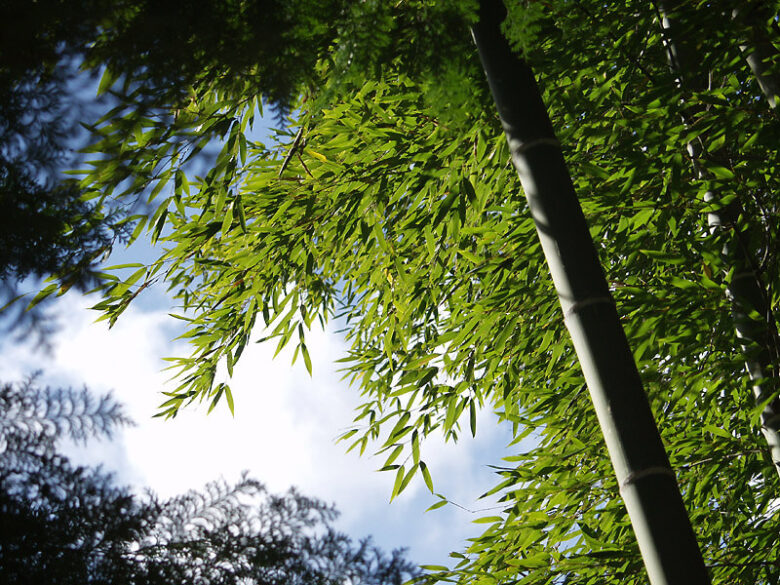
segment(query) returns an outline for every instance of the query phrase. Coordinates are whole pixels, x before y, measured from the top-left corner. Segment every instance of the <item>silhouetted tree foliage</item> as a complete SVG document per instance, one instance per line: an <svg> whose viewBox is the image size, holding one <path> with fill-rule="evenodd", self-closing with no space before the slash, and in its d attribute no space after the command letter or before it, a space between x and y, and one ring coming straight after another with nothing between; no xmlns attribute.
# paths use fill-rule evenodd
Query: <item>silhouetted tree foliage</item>
<svg viewBox="0 0 780 585"><path fill-rule="evenodd" d="M95 36L99 22L109 3L85 1L75 11L73 3L45 0L41 2L4 2L0 9L0 159L0 279L41 276L59 272L71 273L74 282L82 282L95 259L110 247L114 233L113 219L98 202L86 200L76 180L65 179L59 172L68 159L88 100L74 82L83 49Z"/></svg>
<svg viewBox="0 0 780 585"><path fill-rule="evenodd" d="M23 303L12 303L24 288L19 282L58 274L70 287L75 285L82 290L92 285L97 263L123 231L120 220L123 214L109 212L98 198L89 200L75 179L65 177L60 170L72 162L75 140L86 135L78 124L88 118L88 109L95 99L82 88L90 82L90 76L78 72L84 49L95 36L99 24L110 9L109 2L86 0L77 4L57 0L27 1L11 0L0 4L0 306L5 328L20 330L23 336L35 331L44 343L53 324L41 307L25 313Z"/></svg>
<svg viewBox="0 0 780 585"><path fill-rule="evenodd" d="M464 54L473 60L469 39L462 34L464 8L460 5L426 2L387 2L372 0L358 4L342 0L269 0L235 1L201 0L185 3L174 0L164 0L157 2L128 1L120 3L109 26L103 28L98 39L90 48L88 61L93 67L107 66L128 82L141 81L150 96L169 105L174 95L188 98L205 84L230 92L250 87L268 103L285 112L311 84L321 85L317 63L329 56L341 79L358 80L399 58L412 65L417 73L442 70L462 61Z"/></svg>
<svg viewBox="0 0 780 585"><path fill-rule="evenodd" d="M113 477L100 469L74 466L57 448L58 440L67 437L81 442L95 436L110 436L117 426L131 423L110 395L96 400L86 391L42 390L29 383L3 385L0 389L0 550L0 581L10 583L67 583L322 584L399 584L418 572L398 550L387 556L365 539L356 543L330 526L338 514L333 507L293 491L281 496L268 494L262 484L245 476L234 485L214 481L204 489L163 501L150 494L142 498L115 484Z"/></svg>

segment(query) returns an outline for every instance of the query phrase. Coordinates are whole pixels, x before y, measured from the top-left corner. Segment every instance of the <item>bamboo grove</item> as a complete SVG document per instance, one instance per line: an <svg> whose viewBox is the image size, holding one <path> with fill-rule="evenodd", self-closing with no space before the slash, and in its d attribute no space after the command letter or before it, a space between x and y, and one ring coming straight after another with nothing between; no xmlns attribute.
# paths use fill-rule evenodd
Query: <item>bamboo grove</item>
<svg viewBox="0 0 780 585"><path fill-rule="evenodd" d="M111 60L102 85L119 103L94 128L93 157L81 184L104 202L152 198L156 212L128 217L137 238L149 236L161 252L157 261L104 271L97 307L112 324L144 288L166 285L180 306L193 354L171 358L181 385L167 396L160 413L168 417L195 400L241 408L228 379L247 344L257 341L293 346L309 368L306 331L317 322L340 329L351 348L342 361L346 376L365 401L345 439L346 448L381 451L394 478L393 497L413 481L424 481L433 493L436 474L425 465L425 436L476 433L476 411L486 407L514 430L516 454L495 465L504 511L482 520L487 528L447 567L431 567L425 579L477 583L646 583L646 574L551 281L523 192L468 30L476 17L472 2L366 2L350 10L350 27L323 52L293 99L285 127L262 145L248 133L263 99L251 69L193 76L185 92L156 92L147 67L125 69ZM772 441L777 410L778 202L779 121L773 92L779 75L777 2L505 2L509 14L502 31L535 74L568 168L713 584L774 583L780 578L779 479L764 434ZM747 272L761 304L746 302L736 283ZM449 33L440 51L429 46L445 16ZM210 161L203 150L219 139L219 153ZM695 57L675 63L682 50L695 50ZM674 39L668 24L676 22L685 33ZM761 364L750 380L744 364ZM64 289L54 282L41 296Z"/></svg>

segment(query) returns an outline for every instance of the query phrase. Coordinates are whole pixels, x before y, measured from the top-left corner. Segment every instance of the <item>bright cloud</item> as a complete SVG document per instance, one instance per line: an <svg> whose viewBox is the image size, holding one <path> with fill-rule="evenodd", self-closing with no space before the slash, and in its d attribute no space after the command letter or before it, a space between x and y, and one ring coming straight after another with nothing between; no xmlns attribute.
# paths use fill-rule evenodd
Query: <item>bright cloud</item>
<svg viewBox="0 0 780 585"><path fill-rule="evenodd" d="M74 296L58 304L62 327L56 338L54 356L45 357L31 352L30 348L4 344L0 353L0 370L3 380L17 380L37 369L44 370L43 383L78 387L85 384L98 394L111 389L139 425L124 431L118 441L90 446L90 451L81 456L88 463L100 462L117 471L121 480L139 487L150 487L163 497L180 493L221 476L233 481L245 469L275 491L283 491L294 485L308 495L335 502L342 512L341 528L356 537L371 533L383 548L410 547L413 560L442 565L451 550L461 550L464 538L480 533L470 522L480 516L450 506L424 515L423 510L436 501L418 479L393 504L388 504L394 474L374 472L384 460L345 453L346 445L334 443L337 434L351 423L355 406L360 402L356 391L341 383L333 361L343 355L343 346L335 334L314 330L307 340L315 375L310 378L301 361L290 367L290 353L271 360L274 347L254 344L246 349L230 383L235 397L235 418L223 404L206 416L206 404L187 408L174 420L153 419L167 378L161 357L189 354L186 344L170 342L176 334L176 322L163 310L130 309L110 331L104 322L95 323L96 313L87 310L88 303ZM498 480L486 466L500 462L508 436L506 429L496 427L491 413L480 413L478 439L463 438L456 446L432 439L424 445L424 456L431 470L437 491L472 510L488 505L475 499Z"/></svg>

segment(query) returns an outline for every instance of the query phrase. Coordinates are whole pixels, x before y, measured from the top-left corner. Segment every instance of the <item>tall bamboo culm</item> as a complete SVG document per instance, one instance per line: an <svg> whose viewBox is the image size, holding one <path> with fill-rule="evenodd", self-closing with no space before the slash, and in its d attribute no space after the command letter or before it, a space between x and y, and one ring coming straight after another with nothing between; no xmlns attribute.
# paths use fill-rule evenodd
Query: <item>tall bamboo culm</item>
<svg viewBox="0 0 780 585"><path fill-rule="evenodd" d="M501 0L480 0L480 21L472 31L512 154L512 159L520 177L577 355L584 374L620 488L652 585L705 585L710 581L674 475L665 452L643 387L560 148L531 69L510 47L499 28L507 12Z"/></svg>

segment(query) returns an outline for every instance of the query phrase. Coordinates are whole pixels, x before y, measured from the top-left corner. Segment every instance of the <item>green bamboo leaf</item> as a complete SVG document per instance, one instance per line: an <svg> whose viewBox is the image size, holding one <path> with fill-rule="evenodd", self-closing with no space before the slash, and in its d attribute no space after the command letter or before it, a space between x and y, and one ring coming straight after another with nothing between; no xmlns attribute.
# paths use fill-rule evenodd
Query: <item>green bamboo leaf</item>
<svg viewBox="0 0 780 585"><path fill-rule="evenodd" d="M246 164L247 152L247 144L246 137L243 132L239 132L238 134L239 156L242 167Z"/></svg>
<svg viewBox="0 0 780 585"><path fill-rule="evenodd" d="M228 376L232 378L233 376L233 366L234 368L233 356L231 352L227 351L225 355L226 355L226 366L228 374Z"/></svg>
<svg viewBox="0 0 780 585"><path fill-rule="evenodd" d="M153 201L167 184L170 178L171 174L171 170L166 170L159 176L151 193L147 201Z"/></svg>
<svg viewBox="0 0 780 585"><path fill-rule="evenodd" d="M234 401L232 393L230 386L226 384L224 387L226 400L232 417L234 417Z"/></svg>
<svg viewBox="0 0 780 585"><path fill-rule="evenodd" d="M146 216L140 216L132 233L130 237L130 243L134 242L140 235L143 231L146 226L148 220Z"/></svg>
<svg viewBox="0 0 780 585"><path fill-rule="evenodd" d="M403 483L405 475L405 469L403 465L402 465L397 469L395 481L391 495L390 501L392 501L400 492L402 488L401 487Z"/></svg>
<svg viewBox="0 0 780 585"><path fill-rule="evenodd" d="M153 245L158 240L165 225L168 213L168 209L166 207L159 216L156 222L151 238Z"/></svg>
<svg viewBox="0 0 780 585"><path fill-rule="evenodd" d="M717 179L724 180L730 180L734 178L734 173L729 169L722 166L714 165L712 166L708 166L707 170L713 174Z"/></svg>
<svg viewBox="0 0 780 585"><path fill-rule="evenodd" d="M461 180L461 186L463 193L465 193L467 201L472 205L477 199L477 195L473 185L468 178L464 176ZM484 141L479 141L484 144ZM484 154L484 147L483 152Z"/></svg>
<svg viewBox="0 0 780 585"><path fill-rule="evenodd" d="M386 468L392 464L403 451L403 445L397 445L393 450L386 460L384 464L383 468Z"/></svg>
<svg viewBox="0 0 780 585"><path fill-rule="evenodd" d="M703 426L703 430L705 430L717 436L728 439L733 439L730 433L724 429L715 425L707 424Z"/></svg>
<svg viewBox="0 0 780 585"><path fill-rule="evenodd" d="M389 251L388 245L380 223L378 222L373 224L372 228L373 234L380 248L385 252Z"/></svg>
<svg viewBox="0 0 780 585"><path fill-rule="evenodd" d="M36 294L31 301L28 306L28 310L34 307L50 296L59 289L59 283L53 283L48 285L43 289Z"/></svg>
<svg viewBox="0 0 780 585"><path fill-rule="evenodd" d="M402 482L399 488L397 495L401 493L408 485L416 473L418 469L418 465L412 465L409 470L404 477Z"/></svg>
<svg viewBox="0 0 780 585"><path fill-rule="evenodd" d="M221 224L220 229L223 235L227 234L230 230L233 220L233 209L234 205L231 202L224 213L224 217Z"/></svg>
<svg viewBox="0 0 780 585"><path fill-rule="evenodd" d="M312 364L307 347L304 343L301 343L300 346L305 366L310 376L312 376Z"/></svg>
<svg viewBox="0 0 780 585"><path fill-rule="evenodd" d="M433 484L431 476L426 464L422 461L419 461L419 467L421 472L425 483L432 495L434 492Z"/></svg>
<svg viewBox="0 0 780 585"><path fill-rule="evenodd" d="M439 371L438 367L434 367L426 368L425 373L418 382L418 386L423 386L428 383L432 381Z"/></svg>
<svg viewBox="0 0 780 585"><path fill-rule="evenodd" d="M215 392L212 399L208 409L207 414L212 412L215 408L219 402L224 391L225 384L220 384L215 388Z"/></svg>
<svg viewBox="0 0 780 585"><path fill-rule="evenodd" d="M141 276L142 276L146 273L147 269L146 267L142 265L141 268L137 269L134 273L124 280L124 284L129 287L139 280Z"/></svg>
<svg viewBox="0 0 780 585"><path fill-rule="evenodd" d="M458 399L457 395L453 395L448 398L447 402L447 406L444 427L448 429L452 428L456 420L458 413Z"/></svg>
<svg viewBox="0 0 780 585"><path fill-rule="evenodd" d="M444 506L449 502L445 499L443 499L435 503L426 509L426 512L430 511L435 510Z"/></svg>
<svg viewBox="0 0 780 585"><path fill-rule="evenodd" d="M176 170L175 177L175 184L174 188L176 193L186 193L188 196L190 193L189 182L184 171L180 168Z"/></svg>
<svg viewBox="0 0 780 585"><path fill-rule="evenodd" d="M99 82L97 91L97 95L102 95L110 89L118 78L114 71L111 67L106 66L101 77Z"/></svg>
<svg viewBox="0 0 780 585"><path fill-rule="evenodd" d="M348 439L358 433L358 429L352 429L338 437L337 441L343 441Z"/></svg>
<svg viewBox="0 0 780 585"><path fill-rule="evenodd" d="M145 267L145 265L141 263L129 263L125 264L112 265L104 268L105 271L118 270L132 268L138 268Z"/></svg>
<svg viewBox="0 0 780 585"><path fill-rule="evenodd" d="M501 522L504 520L499 516L490 516L486 517L482 517L477 519L472 522L476 524L495 523Z"/></svg>

